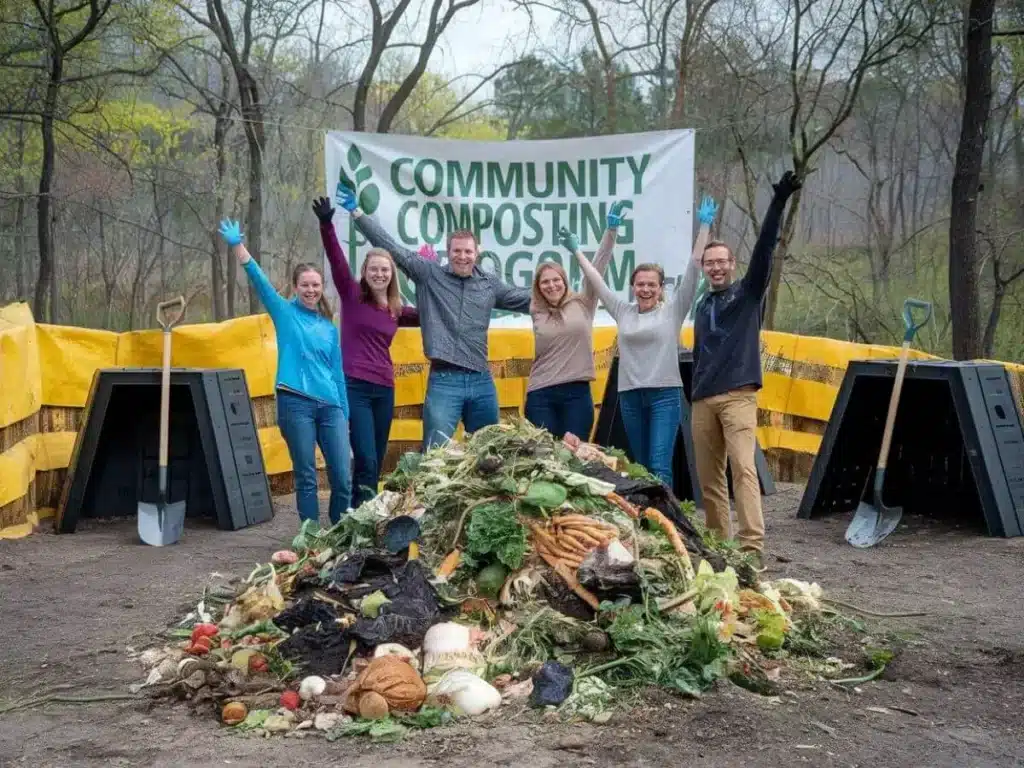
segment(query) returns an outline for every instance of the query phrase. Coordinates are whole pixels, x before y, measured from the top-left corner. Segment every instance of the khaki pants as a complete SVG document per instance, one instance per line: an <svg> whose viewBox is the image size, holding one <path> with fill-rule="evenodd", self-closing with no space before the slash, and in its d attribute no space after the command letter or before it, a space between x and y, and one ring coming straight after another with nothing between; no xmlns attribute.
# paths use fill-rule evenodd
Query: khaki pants
<svg viewBox="0 0 1024 768"><path fill-rule="evenodd" d="M743 550L763 550L764 530L760 488L755 463L757 413L756 392L742 388L692 403L692 430L696 464L708 527L724 539L731 539L730 504L726 474L726 457L731 467L738 525L738 542Z"/></svg>

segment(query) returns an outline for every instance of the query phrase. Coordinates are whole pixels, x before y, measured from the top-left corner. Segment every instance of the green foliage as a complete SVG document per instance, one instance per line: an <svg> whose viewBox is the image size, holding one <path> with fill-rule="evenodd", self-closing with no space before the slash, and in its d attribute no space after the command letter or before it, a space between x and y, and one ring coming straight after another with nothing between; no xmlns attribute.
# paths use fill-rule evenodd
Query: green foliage
<svg viewBox="0 0 1024 768"><path fill-rule="evenodd" d="M514 570L520 567L528 550L526 528L518 520L513 506L508 503L495 502L478 506L472 512L467 531L467 554L481 560L490 555L509 568Z"/></svg>

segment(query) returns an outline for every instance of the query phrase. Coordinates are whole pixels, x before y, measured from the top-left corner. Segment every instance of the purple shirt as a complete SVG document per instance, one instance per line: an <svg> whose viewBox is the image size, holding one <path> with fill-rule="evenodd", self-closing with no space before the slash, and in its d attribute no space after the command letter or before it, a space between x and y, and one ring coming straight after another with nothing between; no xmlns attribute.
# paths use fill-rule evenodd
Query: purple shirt
<svg viewBox="0 0 1024 768"><path fill-rule="evenodd" d="M390 354L390 345L399 327L417 327L419 323L418 313L414 307L403 306L398 319L393 318L389 309L363 300L360 282L352 274L347 260L339 242L333 224L327 222L320 225L321 237L331 269L332 277L342 303L341 344L344 374L347 378L358 379L390 388L394 386L393 366Z"/></svg>

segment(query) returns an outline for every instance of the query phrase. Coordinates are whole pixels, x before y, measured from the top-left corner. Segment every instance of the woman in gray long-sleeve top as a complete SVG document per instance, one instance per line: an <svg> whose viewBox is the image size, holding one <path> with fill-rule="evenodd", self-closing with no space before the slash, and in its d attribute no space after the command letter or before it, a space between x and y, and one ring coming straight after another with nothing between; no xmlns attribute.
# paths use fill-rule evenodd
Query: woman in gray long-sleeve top
<svg viewBox="0 0 1024 768"><path fill-rule="evenodd" d="M708 240L717 207L711 198L704 197L698 215L701 225L691 258L673 295L663 302L664 271L657 264L640 264L633 272L631 283L636 303L623 302L608 287L599 273L580 251L577 238L563 228L561 236L563 245L573 252L582 270L618 326L619 367L617 383L620 409L633 460L641 464L671 488L673 483L673 451L680 425L682 384L678 363L679 338L683 322L691 306L698 278L697 260Z"/></svg>
<svg viewBox="0 0 1024 768"><path fill-rule="evenodd" d="M415 284L425 354L431 366L423 412L424 442L427 449L452 438L460 420L468 433L499 422L499 407L496 388L488 363L488 329L492 310L499 309L523 313L529 313L532 296L530 289L512 287L477 267L478 244L472 232L461 230L450 233L448 240L448 264L443 266L399 245L373 218L361 212L352 190L339 183L336 202L354 217L356 226L373 246L387 249L399 267Z"/></svg>

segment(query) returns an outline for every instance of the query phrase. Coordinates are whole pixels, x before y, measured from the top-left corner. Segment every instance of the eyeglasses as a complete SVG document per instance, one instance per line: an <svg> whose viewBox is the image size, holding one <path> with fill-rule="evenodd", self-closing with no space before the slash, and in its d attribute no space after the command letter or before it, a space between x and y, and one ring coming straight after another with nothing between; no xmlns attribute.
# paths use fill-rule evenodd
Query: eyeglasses
<svg viewBox="0 0 1024 768"><path fill-rule="evenodd" d="M704 266L711 268L727 267L730 262L730 259L719 259L709 260L705 259L703 262Z"/></svg>

